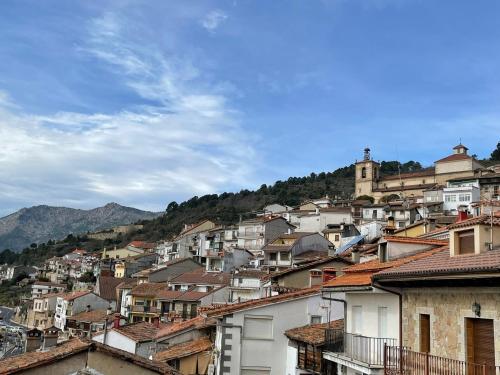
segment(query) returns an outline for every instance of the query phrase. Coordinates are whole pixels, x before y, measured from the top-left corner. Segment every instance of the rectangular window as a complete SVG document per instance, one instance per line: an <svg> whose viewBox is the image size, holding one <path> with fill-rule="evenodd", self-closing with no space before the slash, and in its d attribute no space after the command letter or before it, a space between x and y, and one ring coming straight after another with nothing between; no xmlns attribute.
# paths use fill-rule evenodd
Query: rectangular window
<svg viewBox="0 0 500 375"><path fill-rule="evenodd" d="M448 202L456 202L456 197L457 199L456 195L445 195L445 201Z"/></svg>
<svg viewBox="0 0 500 375"><path fill-rule="evenodd" d="M420 352L427 353L431 352L430 351L430 315L426 314L420 314L420 323L419 321L420 327L419 331L420 345Z"/></svg>
<svg viewBox="0 0 500 375"><path fill-rule="evenodd" d="M457 236L456 241L458 238L458 254L462 255L463 254L473 254L474 252L474 231L473 229L471 230L461 231L457 233Z"/></svg>
<svg viewBox="0 0 500 375"><path fill-rule="evenodd" d="M387 328L387 307L378 307L378 335L380 338L384 338L388 337Z"/></svg>
<svg viewBox="0 0 500 375"><path fill-rule="evenodd" d="M313 324L321 324L322 322L322 317L320 316L313 315L312 314L310 323Z"/></svg>
<svg viewBox="0 0 500 375"><path fill-rule="evenodd" d="M273 339L273 320L272 316L245 316L244 318L243 337L247 339Z"/></svg>
<svg viewBox="0 0 500 375"><path fill-rule="evenodd" d="M362 332L362 306L353 306L352 309L352 316L353 314L352 321L352 333L355 334L361 334Z"/></svg>
<svg viewBox="0 0 500 375"><path fill-rule="evenodd" d="M270 253L269 258L271 261L276 261L277 257L277 253Z"/></svg>
<svg viewBox="0 0 500 375"><path fill-rule="evenodd" d="M471 195L469 194L459 194L459 201L462 202L467 202L471 201Z"/></svg>
<svg viewBox="0 0 500 375"><path fill-rule="evenodd" d="M280 252L280 260L286 261L290 260L290 257L288 252Z"/></svg>
<svg viewBox="0 0 500 375"><path fill-rule="evenodd" d="M335 241L339 241L340 239L340 235L339 234L335 234Z"/></svg>

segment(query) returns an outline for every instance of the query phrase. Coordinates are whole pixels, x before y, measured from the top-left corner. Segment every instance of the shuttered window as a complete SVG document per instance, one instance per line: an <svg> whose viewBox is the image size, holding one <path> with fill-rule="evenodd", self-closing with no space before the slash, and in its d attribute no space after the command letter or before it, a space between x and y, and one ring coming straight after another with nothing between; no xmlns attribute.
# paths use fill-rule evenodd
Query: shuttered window
<svg viewBox="0 0 500 375"><path fill-rule="evenodd" d="M420 314L420 352L427 353L431 352L430 351L430 315L426 314Z"/></svg>
<svg viewBox="0 0 500 375"><path fill-rule="evenodd" d="M472 363L494 365L495 363L494 334L494 329L493 320L489 319L476 319L468 318L466 321L466 329L467 357L467 361Z"/></svg>
<svg viewBox="0 0 500 375"><path fill-rule="evenodd" d="M260 339L273 339L273 321L271 316L244 316L243 338Z"/></svg>
<svg viewBox="0 0 500 375"><path fill-rule="evenodd" d="M462 255L465 254L473 254L474 252L474 230L466 230L468 231L464 231L458 232L458 243L459 249L458 253Z"/></svg>

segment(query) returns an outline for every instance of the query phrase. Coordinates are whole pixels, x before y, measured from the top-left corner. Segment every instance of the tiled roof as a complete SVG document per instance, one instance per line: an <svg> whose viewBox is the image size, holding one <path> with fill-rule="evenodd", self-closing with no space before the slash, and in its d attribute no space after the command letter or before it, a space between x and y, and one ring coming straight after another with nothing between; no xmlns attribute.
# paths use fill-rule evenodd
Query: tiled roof
<svg viewBox="0 0 500 375"><path fill-rule="evenodd" d="M458 153L460 154L453 154L443 158L436 161L435 162L435 163L442 162L450 162L454 161L467 160L472 159L472 157L466 154L462 154Z"/></svg>
<svg viewBox="0 0 500 375"><path fill-rule="evenodd" d="M478 254L451 256L449 251L446 247L444 250L429 257L424 259L401 265L397 267L377 273L373 278L379 280L431 275L469 274L485 272L492 273L500 272L500 250L493 250Z"/></svg>
<svg viewBox="0 0 500 375"><path fill-rule="evenodd" d="M170 280L170 283L175 284L191 284L214 285L228 285L230 282L231 274L227 273L223 273L207 272L204 268L200 268L193 271L184 273Z"/></svg>
<svg viewBox="0 0 500 375"><path fill-rule="evenodd" d="M289 293L282 294L275 296L257 299L239 303L229 305L211 310L207 310L205 313L207 317L223 316L237 311L255 308L272 304L314 295L320 293L319 287L314 287L312 288L302 289L298 291Z"/></svg>
<svg viewBox="0 0 500 375"><path fill-rule="evenodd" d="M31 368L43 366L47 365L61 359L87 350L91 343L82 341L76 338L59 345L46 351L41 351L31 352L8 358L0 361L0 375L15 374L13 373L24 372Z"/></svg>
<svg viewBox="0 0 500 375"><path fill-rule="evenodd" d="M135 248L151 249L155 248L156 245L154 243L150 243L143 241L132 241L132 242L128 244L128 246L137 247Z"/></svg>
<svg viewBox="0 0 500 375"><path fill-rule="evenodd" d="M161 323L158 328L153 324L147 322L141 321L142 322L133 323L121 326L118 328L113 328L112 330L116 331L131 339L136 342L141 342L153 340L157 334L161 330L167 326Z"/></svg>
<svg viewBox="0 0 500 375"><path fill-rule="evenodd" d="M157 361L166 362L174 359L186 357L195 354L211 350L212 348L212 343L208 337L203 337L196 340L194 340L175 345L174 345L163 351L159 352L154 355L153 359Z"/></svg>
<svg viewBox="0 0 500 375"><path fill-rule="evenodd" d="M322 285L324 288L345 287L350 286L355 287L371 285L371 276L377 272L395 267L421 259L427 258L436 253L442 251L444 247L439 247L434 249L425 251L409 256L384 262L380 262L379 259L357 264L344 269L344 275L339 276Z"/></svg>
<svg viewBox="0 0 500 375"><path fill-rule="evenodd" d="M264 215L266 216L259 216L251 219L245 220L240 223L240 225L249 225L261 223L265 223L278 219L286 220L283 217L278 215L272 216ZM290 226L292 226L291 223Z"/></svg>
<svg viewBox="0 0 500 375"><path fill-rule="evenodd" d="M235 272L234 271L233 277L236 278L240 278L238 277L245 278L250 278L259 279L261 280L269 278L270 274L266 272L259 270L248 269L246 270L239 270Z"/></svg>
<svg viewBox="0 0 500 375"><path fill-rule="evenodd" d="M413 237L393 236L384 236L384 239L388 242L404 243L415 244L432 245L443 246L448 244L448 240L432 239L417 237Z"/></svg>
<svg viewBox="0 0 500 375"><path fill-rule="evenodd" d="M480 224L485 225L491 225L492 220L490 215L482 215L480 216L474 217L469 219L454 223L448 226L449 230L450 229L462 228ZM493 225L496 226L500 226L500 212L495 212L493 216Z"/></svg>
<svg viewBox="0 0 500 375"><path fill-rule="evenodd" d="M75 292L67 293L62 296L64 300L68 301L72 301L76 299L86 295L92 293L91 291L79 291Z"/></svg>
<svg viewBox="0 0 500 375"><path fill-rule="evenodd" d="M168 288L167 287L167 285L163 283L141 283L136 286L131 290L130 294L134 296L155 296L160 290Z"/></svg>
<svg viewBox="0 0 500 375"><path fill-rule="evenodd" d="M323 264L335 261L349 265L353 263L350 260L342 257L336 256L328 257L324 258L299 266L270 274L268 275L272 278L278 277L292 273L298 272L312 268L321 268L320 266Z"/></svg>
<svg viewBox="0 0 500 375"><path fill-rule="evenodd" d="M344 325L344 319L340 319L327 323L306 325L306 326L295 328L285 331L285 335L290 339L297 341L304 342L316 346L322 346L325 342L325 330L329 328L334 329L343 329Z"/></svg>
<svg viewBox="0 0 500 375"><path fill-rule="evenodd" d="M205 327L214 326L216 323L215 319L211 318L207 318L200 315L197 317L180 322L174 323L159 330L155 338L160 339L185 330L193 328L200 329Z"/></svg>
<svg viewBox="0 0 500 375"><path fill-rule="evenodd" d="M117 285L116 289L131 289L137 285L137 280L133 279L124 279L127 281L124 281Z"/></svg>
<svg viewBox="0 0 500 375"><path fill-rule="evenodd" d="M160 289L162 290L157 291L155 295L156 298L160 300L172 300L177 298L186 292L182 291L165 289Z"/></svg>
<svg viewBox="0 0 500 375"><path fill-rule="evenodd" d="M65 295L67 293L63 292L58 292L56 293L49 293L40 295L40 297L34 297L37 299L52 298L61 297Z"/></svg>
<svg viewBox="0 0 500 375"><path fill-rule="evenodd" d="M117 296L116 291L117 286L121 283L131 281L127 278L117 278L110 276L99 276L98 282L99 288L99 296L109 301L116 301Z"/></svg>
<svg viewBox="0 0 500 375"><path fill-rule="evenodd" d="M104 322L107 316L108 316L106 310L94 310L90 311L85 311L67 318L69 320L73 320L81 322Z"/></svg>

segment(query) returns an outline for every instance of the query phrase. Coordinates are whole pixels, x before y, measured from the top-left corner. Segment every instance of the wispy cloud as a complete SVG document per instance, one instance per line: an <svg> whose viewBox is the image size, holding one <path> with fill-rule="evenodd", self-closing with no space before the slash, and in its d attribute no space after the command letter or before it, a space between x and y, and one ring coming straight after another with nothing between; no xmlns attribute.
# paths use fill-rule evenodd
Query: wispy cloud
<svg viewBox="0 0 500 375"><path fill-rule="evenodd" d="M163 52L155 46L129 38L123 30L124 21L111 13L90 22L88 39L78 50L106 65L131 91L157 104L123 109L118 114L61 112L46 116L31 115L13 109L7 95L0 92L0 139L10 139L0 150L0 206L16 208L22 202L42 203L79 206L90 206L112 200L152 209L160 209L173 197L210 193L246 185L253 172L255 153L251 143L251 135L244 132L238 122L238 113L229 107L227 97L218 84L205 81L201 72L188 60ZM150 206L141 203L150 201Z"/></svg>
<svg viewBox="0 0 500 375"><path fill-rule="evenodd" d="M214 10L210 12L202 19L201 24L204 28L211 32L213 32L229 17L223 11L219 10Z"/></svg>

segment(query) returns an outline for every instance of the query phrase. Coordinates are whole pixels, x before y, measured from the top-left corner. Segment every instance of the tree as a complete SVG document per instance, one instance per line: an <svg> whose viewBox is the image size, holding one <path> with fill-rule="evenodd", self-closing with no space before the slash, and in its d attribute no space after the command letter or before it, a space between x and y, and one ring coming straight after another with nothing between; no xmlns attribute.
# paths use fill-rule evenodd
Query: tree
<svg viewBox="0 0 500 375"><path fill-rule="evenodd" d="M396 194L391 194L389 195L383 196L380 200L381 202L386 203L396 200L400 199L400 196Z"/></svg>
<svg viewBox="0 0 500 375"><path fill-rule="evenodd" d="M500 161L500 142L498 142L495 150L491 153L490 160L493 161Z"/></svg>
<svg viewBox="0 0 500 375"><path fill-rule="evenodd" d="M166 211L169 212L173 211L179 207L177 206L179 206L177 202L173 201L169 203L167 207Z"/></svg>

